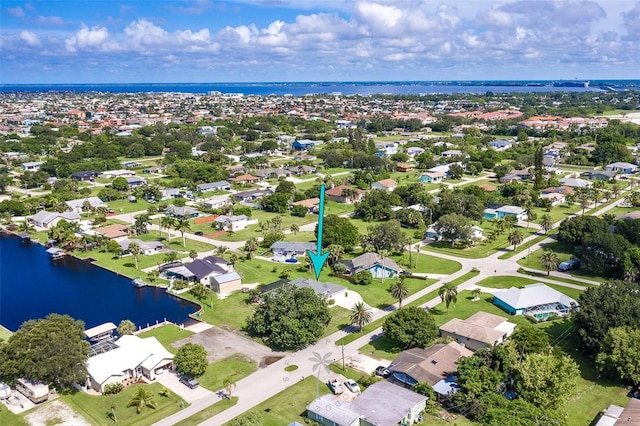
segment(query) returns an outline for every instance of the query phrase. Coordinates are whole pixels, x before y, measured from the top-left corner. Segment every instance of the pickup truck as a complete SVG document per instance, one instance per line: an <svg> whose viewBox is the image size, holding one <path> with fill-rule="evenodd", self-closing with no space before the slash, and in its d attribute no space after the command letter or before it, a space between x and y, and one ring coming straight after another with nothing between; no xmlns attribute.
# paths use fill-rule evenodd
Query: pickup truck
<svg viewBox="0 0 640 426"><path fill-rule="evenodd" d="M342 394L344 390L341 383L338 379L334 378L328 380L328 385L334 394Z"/></svg>

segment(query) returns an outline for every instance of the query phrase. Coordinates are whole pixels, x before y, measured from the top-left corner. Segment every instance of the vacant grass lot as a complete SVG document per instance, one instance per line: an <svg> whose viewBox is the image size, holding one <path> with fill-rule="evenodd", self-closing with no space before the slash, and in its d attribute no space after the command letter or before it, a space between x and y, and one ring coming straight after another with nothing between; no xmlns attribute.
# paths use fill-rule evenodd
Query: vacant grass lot
<svg viewBox="0 0 640 426"><path fill-rule="evenodd" d="M223 399L210 406L183 420L175 424L174 426L195 426L214 416L231 407L237 404L239 398L234 396L229 399Z"/></svg>
<svg viewBox="0 0 640 426"><path fill-rule="evenodd" d="M236 382L249 375L257 370L257 365L255 361L244 355L238 353L209 365L204 375L201 376L197 379L201 386L212 391L217 391L224 388L224 381L228 378Z"/></svg>
<svg viewBox="0 0 640 426"><path fill-rule="evenodd" d="M127 425L144 426L153 424L171 415L180 410L180 402L186 404L180 397L172 393L168 397L164 397L159 394L163 387L159 382L149 385L135 385L127 387L119 394L110 396L94 396L81 392L61 396L62 400L68 403L89 422L94 425L107 425L116 424L111 417L111 408L114 404L118 425ZM155 394L154 399L156 403L156 409L146 408L139 415L135 407L126 407L132 396L140 386L144 386Z"/></svg>
<svg viewBox="0 0 640 426"><path fill-rule="evenodd" d="M170 345L177 341L190 336L195 333L188 330L182 330L173 324L169 324L138 334L138 337L145 338L150 337L154 337L169 351L175 354L178 350Z"/></svg>

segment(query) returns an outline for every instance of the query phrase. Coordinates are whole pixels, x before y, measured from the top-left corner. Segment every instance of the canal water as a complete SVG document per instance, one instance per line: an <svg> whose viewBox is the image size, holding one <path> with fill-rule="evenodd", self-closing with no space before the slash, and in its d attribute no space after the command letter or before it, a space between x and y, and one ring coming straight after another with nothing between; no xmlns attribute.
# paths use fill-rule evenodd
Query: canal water
<svg viewBox="0 0 640 426"><path fill-rule="evenodd" d="M144 327L166 319L178 324L189 323L189 315L197 310L197 305L167 294L164 289L151 287L137 288L132 285L131 280L96 266L87 261L82 261L69 256L64 259L53 261L46 252L43 246L11 236L0 236L0 324L12 331L16 331L25 320L43 318L51 313L65 314L84 321L86 328L92 327L108 321L118 324L122 319L129 319L139 326Z"/></svg>

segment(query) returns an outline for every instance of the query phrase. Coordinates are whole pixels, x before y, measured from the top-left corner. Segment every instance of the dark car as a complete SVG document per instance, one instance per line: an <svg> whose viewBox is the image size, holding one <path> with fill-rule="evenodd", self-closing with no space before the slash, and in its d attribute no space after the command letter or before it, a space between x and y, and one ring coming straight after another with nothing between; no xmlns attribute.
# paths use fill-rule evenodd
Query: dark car
<svg viewBox="0 0 640 426"><path fill-rule="evenodd" d="M197 236L202 236L204 235L203 231L196 231L195 234Z"/></svg>
<svg viewBox="0 0 640 426"><path fill-rule="evenodd" d="M179 381L191 389L196 389L199 385L198 381L191 377L187 375L181 375Z"/></svg>
<svg viewBox="0 0 640 426"><path fill-rule="evenodd" d="M383 366L378 366L375 370L376 375L386 378L390 376L391 374L390 370L387 368Z"/></svg>

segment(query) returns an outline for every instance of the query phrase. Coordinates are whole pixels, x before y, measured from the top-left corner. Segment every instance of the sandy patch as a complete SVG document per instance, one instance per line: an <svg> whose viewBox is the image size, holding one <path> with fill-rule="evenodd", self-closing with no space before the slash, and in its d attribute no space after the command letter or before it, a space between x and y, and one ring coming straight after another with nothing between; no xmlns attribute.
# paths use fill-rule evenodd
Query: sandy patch
<svg viewBox="0 0 640 426"><path fill-rule="evenodd" d="M59 400L55 400L44 404L37 409L26 416L25 419L30 425L35 426L57 425L74 426L92 426L86 420L65 403Z"/></svg>

